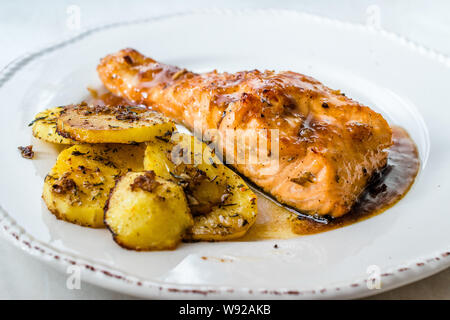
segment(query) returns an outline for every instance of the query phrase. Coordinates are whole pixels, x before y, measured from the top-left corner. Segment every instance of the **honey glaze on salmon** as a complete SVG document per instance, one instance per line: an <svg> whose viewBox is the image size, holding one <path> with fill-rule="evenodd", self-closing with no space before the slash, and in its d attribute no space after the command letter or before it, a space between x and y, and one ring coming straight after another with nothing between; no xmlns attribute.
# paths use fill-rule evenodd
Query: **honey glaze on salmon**
<svg viewBox="0 0 450 320"><path fill-rule="evenodd" d="M373 179L349 213L339 218L332 219L326 224L303 217L282 205L275 202L262 193L258 193L258 216L256 222L244 237L239 240L246 241L251 241L267 239L284 239L327 231L352 224L380 214L398 202L408 191L412 185L419 169L420 162L416 145L405 130L400 127L392 126L393 144L388 150L388 158L387 165L383 171ZM89 89L90 95L85 102L102 105L116 105L133 104L125 99L115 95L103 88L99 90Z"/></svg>
<svg viewBox="0 0 450 320"><path fill-rule="evenodd" d="M340 217L349 212L373 174L385 166L387 161L387 150L392 144L392 130L382 115L309 76L294 71L252 70L233 73L212 71L204 73L198 73L162 63L144 55L133 49L127 48L102 58L97 67L99 78L108 90L135 103L149 106L204 137L209 137L218 152L226 157L228 164L254 184L279 201L309 215ZM240 161L242 155L256 153L267 154L271 161ZM267 136L269 153L263 145L253 143L255 138ZM276 145L277 152L272 153L272 140ZM258 130L266 130L267 134L259 134Z"/></svg>

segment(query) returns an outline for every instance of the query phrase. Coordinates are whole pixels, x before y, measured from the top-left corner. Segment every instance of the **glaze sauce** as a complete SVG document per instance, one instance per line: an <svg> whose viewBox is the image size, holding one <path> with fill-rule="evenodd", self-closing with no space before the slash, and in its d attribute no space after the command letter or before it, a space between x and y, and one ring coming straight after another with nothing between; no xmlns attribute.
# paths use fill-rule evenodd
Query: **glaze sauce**
<svg viewBox="0 0 450 320"><path fill-rule="evenodd" d="M256 222L244 237L239 240L246 241L252 241L266 239L284 239L303 235L314 234L346 226L369 218L379 214L391 207L407 193L414 181L420 166L420 162L417 147L406 131L402 127L392 126L394 144L389 148L388 163L384 170L370 183L350 212L339 218L321 219L323 222L318 222L276 202L266 195L256 190L258 199L258 216ZM134 105L130 101L116 96L105 90L99 91L89 88L90 96L86 101L91 104L106 105Z"/></svg>
<svg viewBox="0 0 450 320"><path fill-rule="evenodd" d="M93 89L88 87L89 95L85 101L89 104L100 105L104 106L105 105L115 106L124 105L134 105L134 103L132 103L126 99L123 98L115 95L108 91L104 88L100 90Z"/></svg>
<svg viewBox="0 0 450 320"><path fill-rule="evenodd" d="M405 130L400 127L392 126L394 144L389 148L388 163L386 167L368 186L350 212L339 218L330 219L328 223L321 223L299 216L261 194L258 195L258 217L254 226L242 240L249 241L253 240L289 238L301 235L314 234L342 227L361 221L379 214L391 207L407 193L414 181L420 166L420 162L416 145Z"/></svg>

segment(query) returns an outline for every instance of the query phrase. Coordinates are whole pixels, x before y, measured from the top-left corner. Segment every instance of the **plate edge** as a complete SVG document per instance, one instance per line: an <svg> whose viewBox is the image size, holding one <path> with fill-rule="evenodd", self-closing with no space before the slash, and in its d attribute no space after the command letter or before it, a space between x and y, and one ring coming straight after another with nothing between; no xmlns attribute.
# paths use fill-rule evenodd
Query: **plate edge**
<svg viewBox="0 0 450 320"><path fill-rule="evenodd" d="M0 228L10 242L34 256L42 260L51 261L53 265L57 263L61 266L76 265L95 276L99 275L147 289L141 296L162 296L162 294L170 294L174 297L186 298L187 294L192 297L211 296L216 297L227 292L230 299L238 296L252 298L258 297L265 298L287 297L304 298L332 298L337 296L351 298L367 296L383 292L419 279L418 277L410 281L401 279L400 275L427 267L427 271L421 273L422 278L433 274L450 266L450 248L444 251L416 261L406 263L402 266L380 276L388 278L396 277L400 280L392 280L391 284L381 290L370 292L364 289L366 280L360 279L352 283L330 288L322 288L308 291L284 289L279 290L242 288L237 290L226 287L187 285L169 285L140 279L122 272L77 258L70 254L59 252L28 234L23 228L16 224L13 219L0 204ZM174 17L201 14L243 15L248 14L292 14L321 23L333 24L338 27L350 28L377 34L407 47L416 52L440 63L450 68L450 57L412 41L400 35L372 26L348 22L294 10L280 9L244 9L240 10L228 9L199 9L188 11L132 20L126 20L103 24L88 28L75 35L65 38L24 54L8 63L0 72L0 89L17 72L28 63L39 56L49 53L67 45L74 43L94 33L112 28L128 25L141 24Z"/></svg>

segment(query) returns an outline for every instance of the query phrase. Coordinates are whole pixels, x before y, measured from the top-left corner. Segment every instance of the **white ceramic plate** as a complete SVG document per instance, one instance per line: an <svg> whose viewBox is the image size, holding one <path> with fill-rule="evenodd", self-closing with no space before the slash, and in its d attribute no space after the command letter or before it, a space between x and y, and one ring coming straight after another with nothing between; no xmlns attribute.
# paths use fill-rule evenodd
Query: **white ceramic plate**
<svg viewBox="0 0 450 320"><path fill-rule="evenodd" d="M339 22L296 12L278 11L227 12L214 10L189 13L98 27L70 39L19 58L0 73L0 99L2 106L0 129L2 155L0 159L0 224L7 237L29 253L63 270L72 264L81 267L83 280L108 288L144 297L187 298L345 298L372 295L423 278L447 267L450 263L450 210L448 204L450 193L450 110L448 103L450 76L449 59L392 34L364 26ZM405 127L418 145L422 166L415 183L407 196L387 212L365 221L340 229L320 234L279 241L206 243L184 244L174 251L141 253L124 250L115 244L106 230L92 230L56 220L46 209L40 197L44 177L54 163L57 152L50 146L33 139L27 124L37 112L45 108L79 101L86 96L86 85L99 85L95 69L100 57L125 47L132 47L161 61L199 71L214 69L232 71L255 68L298 71L312 76L381 112L391 123ZM380 269L382 290L369 290L366 285L368 271ZM32 161L21 158L16 146L31 144L35 146L37 158ZM219 258L203 260L202 256ZM280 249L272 248L276 242Z"/></svg>

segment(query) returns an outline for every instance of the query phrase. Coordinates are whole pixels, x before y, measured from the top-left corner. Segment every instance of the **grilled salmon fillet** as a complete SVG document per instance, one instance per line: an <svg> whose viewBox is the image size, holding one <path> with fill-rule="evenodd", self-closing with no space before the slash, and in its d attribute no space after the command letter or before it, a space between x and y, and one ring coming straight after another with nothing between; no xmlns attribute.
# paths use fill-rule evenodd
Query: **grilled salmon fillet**
<svg viewBox="0 0 450 320"><path fill-rule="evenodd" d="M278 145L276 156L279 161L249 162L231 164L235 169L280 202L312 215L339 217L348 212L366 186L371 176L387 164L387 148L392 145L392 134L390 126L381 115L310 77L290 71L279 72L254 70L234 73L220 73L216 71L198 74L173 66L160 63L132 49L125 49L103 58L97 68L100 79L109 91L135 103L150 106L181 123L191 130L200 126L202 133L215 130L216 134L212 136L217 149L225 155L227 160L258 148L251 136L259 136L266 129L270 147L267 155L273 158L272 145ZM241 130L237 138L248 138L231 145L229 130Z"/></svg>

